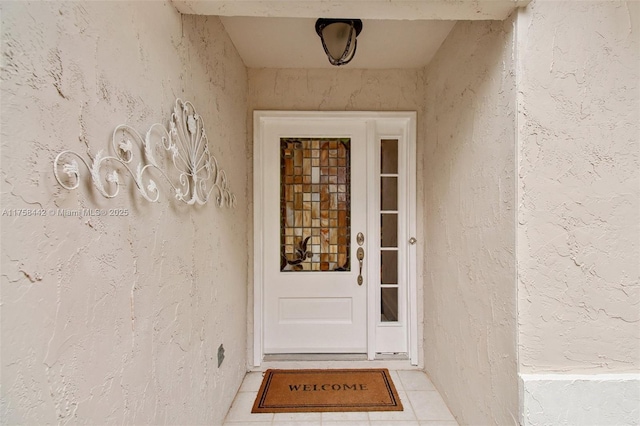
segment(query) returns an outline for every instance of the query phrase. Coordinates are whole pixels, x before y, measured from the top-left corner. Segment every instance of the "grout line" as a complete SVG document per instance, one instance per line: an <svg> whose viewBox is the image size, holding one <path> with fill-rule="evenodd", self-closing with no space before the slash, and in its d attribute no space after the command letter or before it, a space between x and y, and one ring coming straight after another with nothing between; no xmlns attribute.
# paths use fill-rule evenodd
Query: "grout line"
<svg viewBox="0 0 640 426"><path fill-rule="evenodd" d="M408 393L408 391L404 391L405 396L406 394L407 406L408 404L411 408L413 415L415 421L419 422L416 412L410 400Z"/></svg>
<svg viewBox="0 0 640 426"><path fill-rule="evenodd" d="M396 371L396 374L400 383L401 383L402 389L405 390L404 387L405 385L402 379L400 373L399 375L398 370L394 370Z"/></svg>

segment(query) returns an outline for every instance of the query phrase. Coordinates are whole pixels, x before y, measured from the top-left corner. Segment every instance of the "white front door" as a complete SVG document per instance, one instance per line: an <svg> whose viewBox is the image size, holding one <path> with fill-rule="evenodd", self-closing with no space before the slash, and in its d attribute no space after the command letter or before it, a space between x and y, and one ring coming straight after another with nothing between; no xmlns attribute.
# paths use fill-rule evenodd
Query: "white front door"
<svg viewBox="0 0 640 426"><path fill-rule="evenodd" d="M357 283L360 270L357 254L356 234L366 232L367 183L366 178L366 122L306 120L270 123L265 129L264 161L265 169L265 181L277 183L264 188L265 248L265 284L264 303L265 309L264 342L265 353L303 353L336 352L366 353L367 287Z"/></svg>
<svg viewBox="0 0 640 426"><path fill-rule="evenodd" d="M256 112L254 153L255 229L255 282L256 362L265 354L292 353L364 353L372 359L376 352L408 352L410 338L411 284L410 245L408 241L411 228L408 213L411 209L409 193L416 190L410 185L409 173L399 172L410 155L406 126L394 126L395 121L346 113L314 113Z"/></svg>

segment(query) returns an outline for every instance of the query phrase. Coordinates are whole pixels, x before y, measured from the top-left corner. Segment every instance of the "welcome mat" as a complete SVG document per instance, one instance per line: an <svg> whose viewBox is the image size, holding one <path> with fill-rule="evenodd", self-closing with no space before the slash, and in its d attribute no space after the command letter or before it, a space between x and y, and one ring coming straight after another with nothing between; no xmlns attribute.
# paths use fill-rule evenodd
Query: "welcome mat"
<svg viewBox="0 0 640 426"><path fill-rule="evenodd" d="M375 411L402 411L403 407L387 369L345 369L323 370L318 369L304 370L270 370L266 371L251 413L314 412Z"/></svg>

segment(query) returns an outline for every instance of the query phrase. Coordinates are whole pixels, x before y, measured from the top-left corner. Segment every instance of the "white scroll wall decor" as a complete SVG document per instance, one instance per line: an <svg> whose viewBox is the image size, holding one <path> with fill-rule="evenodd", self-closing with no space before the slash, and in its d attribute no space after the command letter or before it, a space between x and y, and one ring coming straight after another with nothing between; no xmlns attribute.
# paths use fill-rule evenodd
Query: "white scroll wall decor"
<svg viewBox="0 0 640 426"><path fill-rule="evenodd" d="M220 169L216 158L210 154L202 117L198 115L192 103L177 99L170 119L168 131L161 123L152 124L144 138L134 129L127 125L118 125L114 131L112 138L113 156L105 155L101 149L89 163L79 154L70 150L61 151L54 160L54 175L59 184L69 190L77 189L81 180L78 160L84 164L90 172L93 185L105 198L112 198L118 195L121 183L120 172L124 172L132 177L138 191L147 201L157 202L160 195L159 185L151 178L155 175L160 175L172 187L175 198L189 205L203 205L208 202L212 193L219 207L235 207L235 195L230 191L224 170ZM168 153L174 170L164 166L169 161L158 161L155 155ZM136 152L140 153L138 161L135 165Z"/></svg>

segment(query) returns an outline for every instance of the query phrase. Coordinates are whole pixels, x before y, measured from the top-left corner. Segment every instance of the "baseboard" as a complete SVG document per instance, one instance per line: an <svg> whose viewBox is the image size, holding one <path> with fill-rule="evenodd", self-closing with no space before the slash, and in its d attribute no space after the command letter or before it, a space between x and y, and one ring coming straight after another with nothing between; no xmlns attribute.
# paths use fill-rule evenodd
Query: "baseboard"
<svg viewBox="0 0 640 426"><path fill-rule="evenodd" d="M526 426L541 425L612 426L640 424L640 374L520 374L521 425Z"/></svg>

